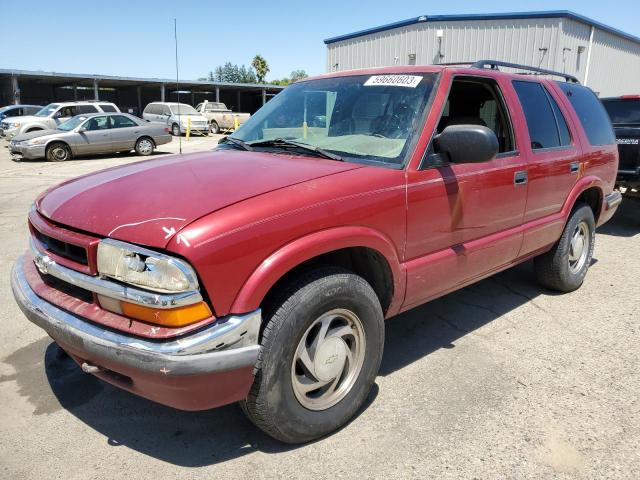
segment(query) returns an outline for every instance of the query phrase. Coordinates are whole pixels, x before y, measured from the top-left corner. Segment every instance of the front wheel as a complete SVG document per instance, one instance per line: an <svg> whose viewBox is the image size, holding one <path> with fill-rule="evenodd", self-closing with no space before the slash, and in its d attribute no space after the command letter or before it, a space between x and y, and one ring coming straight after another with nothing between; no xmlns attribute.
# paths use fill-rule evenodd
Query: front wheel
<svg viewBox="0 0 640 480"><path fill-rule="evenodd" d="M326 267L311 272L292 282L265 312L265 325L261 341L262 345L255 380L248 397L242 404L243 410L252 422L272 437L287 443L299 443L314 440L338 429L350 420L363 405L375 380L382 356L384 341L384 320L379 300L370 285L362 278L348 271L333 267Z"/></svg>
<svg viewBox="0 0 640 480"><path fill-rule="evenodd" d="M153 153L155 146L153 142L150 138L146 137L141 137L143 138L138 139L135 145L135 150L138 155L145 156L151 155Z"/></svg>
<svg viewBox="0 0 640 480"><path fill-rule="evenodd" d="M569 292L577 289L582 285L592 260L595 238L595 222L593 212L589 206L584 204L578 204L574 209L567 223L560 239L549 252L534 258L534 267L537 279L545 287L563 292Z"/></svg>
<svg viewBox="0 0 640 480"><path fill-rule="evenodd" d="M47 147L46 152L46 158L48 161L59 162L65 161L71 158L71 153L70 149L67 145L63 143L58 142L54 143Z"/></svg>
<svg viewBox="0 0 640 480"><path fill-rule="evenodd" d="M213 121L210 124L209 128L209 132L213 134L218 134L220 130L218 125L217 122Z"/></svg>

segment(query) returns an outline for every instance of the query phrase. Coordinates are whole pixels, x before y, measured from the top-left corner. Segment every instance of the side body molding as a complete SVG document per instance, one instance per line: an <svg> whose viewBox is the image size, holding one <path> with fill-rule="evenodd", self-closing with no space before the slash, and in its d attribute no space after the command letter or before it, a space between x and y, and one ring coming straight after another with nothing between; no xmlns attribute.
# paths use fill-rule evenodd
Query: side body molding
<svg viewBox="0 0 640 480"><path fill-rule="evenodd" d="M272 286L285 274L302 263L320 255L334 251L351 247L366 247L376 251L386 259L392 273L394 291L392 300L386 316L390 317L398 312L404 298L406 279L405 271L399 260L397 252L392 241L379 231L367 227L355 226L345 226L319 231L297 239L285 245L273 253L258 266L245 283L233 303L231 311L236 312L251 311L259 307L262 300Z"/></svg>

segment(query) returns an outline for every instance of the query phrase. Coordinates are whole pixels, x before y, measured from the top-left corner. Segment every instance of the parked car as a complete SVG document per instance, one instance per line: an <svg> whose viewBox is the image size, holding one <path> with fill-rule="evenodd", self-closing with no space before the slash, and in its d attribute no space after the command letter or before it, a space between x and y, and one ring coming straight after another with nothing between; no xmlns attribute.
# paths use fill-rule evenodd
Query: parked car
<svg viewBox="0 0 640 480"><path fill-rule="evenodd" d="M2 122L5 118L26 116L34 114L41 110L43 106L31 105L11 105L0 108L0 137L3 136Z"/></svg>
<svg viewBox="0 0 640 480"><path fill-rule="evenodd" d="M151 155L157 146L171 142L172 138L166 127L149 123L131 115L123 113L92 113L85 115L78 115L60 125L54 130L38 130L16 136L10 141L10 153L13 160L32 159L46 159L50 161L64 161L74 157L94 154L135 151L140 155Z"/></svg>
<svg viewBox="0 0 640 480"><path fill-rule="evenodd" d="M206 101L196 106L196 110L208 119L210 132L216 134L223 130L230 130L235 128L237 120L238 127L243 124L250 118L250 113L233 113L224 103L216 102L210 102Z"/></svg>
<svg viewBox="0 0 640 480"><path fill-rule="evenodd" d="M618 185L627 189L635 190L636 193L640 192L640 95L626 95L619 97L602 98L602 102L613 124L618 146L620 159L617 181Z"/></svg>
<svg viewBox="0 0 640 480"><path fill-rule="evenodd" d="M569 76L567 82L498 71L502 62L480 62L471 66L400 66L331 74L295 82L264 106L215 150L123 166L70 180L40 195L29 214L31 250L16 262L11 278L14 296L27 318L44 329L85 371L138 395L184 410L200 410L240 401L246 414L261 429L283 442L304 442L323 436L345 424L362 407L374 382L382 358L385 319L532 258L536 275L543 286L566 293L581 287L592 260L596 227L610 220L622 198L614 187L619 156L609 118L594 93Z"/></svg>
<svg viewBox="0 0 640 480"><path fill-rule="evenodd" d="M19 118L2 120L0 126L3 136L10 140L17 135L42 130L48 130L57 128L62 123L79 114L87 114L101 112L118 112L120 111L116 105L110 102L86 101L81 101L77 102L66 102L52 103L41 109L33 115L23 116Z"/></svg>
<svg viewBox="0 0 640 480"><path fill-rule="evenodd" d="M150 122L160 123L169 127L171 132L175 137L187 132L187 124L190 123L190 131L208 135L209 128L207 119L198 112L190 105L182 103L166 102L154 102L147 105L143 112L143 118Z"/></svg>

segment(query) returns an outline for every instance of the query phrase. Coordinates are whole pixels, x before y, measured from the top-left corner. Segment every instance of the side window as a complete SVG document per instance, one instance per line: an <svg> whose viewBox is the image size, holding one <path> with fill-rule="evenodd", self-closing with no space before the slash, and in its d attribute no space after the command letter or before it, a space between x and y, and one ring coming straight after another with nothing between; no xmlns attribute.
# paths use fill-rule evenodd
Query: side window
<svg viewBox="0 0 640 480"><path fill-rule="evenodd" d="M129 118L122 115L116 115L111 117L112 124L112 128L121 128L134 127L138 126L134 121Z"/></svg>
<svg viewBox="0 0 640 480"><path fill-rule="evenodd" d="M116 112L116 110L113 105L107 104L101 104L99 105L103 112Z"/></svg>
<svg viewBox="0 0 640 480"><path fill-rule="evenodd" d="M499 144L499 153L505 153L515 150L512 129L509 117L497 83L491 79L484 79L469 77L456 77L452 83L445 107L437 129L438 133L442 132L446 127L454 125L479 125L488 127L496 134Z"/></svg>
<svg viewBox="0 0 640 480"><path fill-rule="evenodd" d="M556 148L561 146L560 135L556 121L556 117L547 94L540 83L525 81L513 81L513 85L523 109L527 123L531 144L532 150L552 148Z"/></svg>
<svg viewBox="0 0 640 480"><path fill-rule="evenodd" d="M558 129L559 134L560 146L569 146L571 143L571 137L565 118L560 109L559 106L553 98L545 88L545 92L552 107Z"/></svg>
<svg viewBox="0 0 640 480"><path fill-rule="evenodd" d="M590 144L593 145L607 145L616 143L615 137L609 116L608 116L604 107L593 92L589 89L581 85L558 82L560 87L568 97L584 129Z"/></svg>
<svg viewBox="0 0 640 480"><path fill-rule="evenodd" d="M143 111L143 114L153 114L155 113L154 109L156 107L152 104L148 104Z"/></svg>
<svg viewBox="0 0 640 480"><path fill-rule="evenodd" d="M104 116L96 116L98 117L93 117L88 120L85 125L86 130L94 131L95 130L104 130L109 128L108 117Z"/></svg>
<svg viewBox="0 0 640 480"><path fill-rule="evenodd" d="M168 106L164 105L162 107L161 105L161 110L160 114L166 116L171 116L171 111Z"/></svg>
<svg viewBox="0 0 640 480"><path fill-rule="evenodd" d="M77 113L75 114L82 113L94 113L98 112L97 108L93 105L79 105L75 108L77 109Z"/></svg>

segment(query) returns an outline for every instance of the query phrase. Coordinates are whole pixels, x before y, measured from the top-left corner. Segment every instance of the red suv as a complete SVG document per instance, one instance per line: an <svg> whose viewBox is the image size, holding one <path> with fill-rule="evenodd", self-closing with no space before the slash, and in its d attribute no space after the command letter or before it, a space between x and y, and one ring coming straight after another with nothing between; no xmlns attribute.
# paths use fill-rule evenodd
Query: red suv
<svg viewBox="0 0 640 480"><path fill-rule="evenodd" d="M63 183L40 195L29 214L30 251L17 261L11 278L14 296L29 320L43 328L85 371L126 390L179 409L200 410L240 401L248 417L269 435L286 442L304 442L339 429L361 407L375 379L384 350L384 320L533 257L537 278L548 288L568 292L581 286L592 259L595 228L610 219L622 198L614 188L618 161L616 142L608 116L594 94L570 76L563 81L499 71L501 64L546 74L555 73L497 62L481 62L468 66L408 66L336 73L297 82L275 97L214 151L174 156L109 169Z"/></svg>

